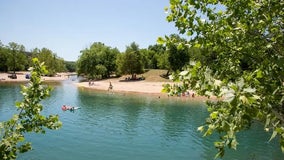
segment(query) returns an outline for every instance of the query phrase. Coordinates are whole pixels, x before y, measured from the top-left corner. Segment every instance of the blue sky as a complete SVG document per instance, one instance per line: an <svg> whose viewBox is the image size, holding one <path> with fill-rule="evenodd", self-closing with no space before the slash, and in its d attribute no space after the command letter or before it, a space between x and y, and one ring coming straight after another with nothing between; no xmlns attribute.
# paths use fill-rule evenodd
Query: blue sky
<svg viewBox="0 0 284 160"><path fill-rule="evenodd" d="M34 48L41 48L45 47L51 50L59 56L67 60L77 60L81 50L89 46L94 42L103 42L106 46L117 47L121 52L125 51L126 46L135 41L142 49L156 43L157 37L177 33L177 29L175 28L173 23L166 22L166 14L164 10L169 4L169 0L79 0L0 0L0 39L2 43L6 45L10 42L14 42L25 45L27 52Z"/></svg>

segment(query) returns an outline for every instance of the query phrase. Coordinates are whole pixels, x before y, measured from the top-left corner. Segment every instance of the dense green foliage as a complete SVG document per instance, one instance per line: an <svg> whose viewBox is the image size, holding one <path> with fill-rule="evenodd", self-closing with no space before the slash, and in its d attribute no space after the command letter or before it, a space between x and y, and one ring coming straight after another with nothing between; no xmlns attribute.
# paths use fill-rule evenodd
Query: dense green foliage
<svg viewBox="0 0 284 160"><path fill-rule="evenodd" d="M145 51L141 54L143 54L145 58L144 63L144 68L151 69L168 69L168 58L166 50L166 49L167 48L162 45L156 44L154 45L150 45L147 50L146 48Z"/></svg>
<svg viewBox="0 0 284 160"><path fill-rule="evenodd" d="M76 62L70 61L65 61L66 70L69 72L76 72Z"/></svg>
<svg viewBox="0 0 284 160"><path fill-rule="evenodd" d="M22 45L18 44L14 42L11 42L6 46L0 42L0 61L1 59L0 67L0 71L6 72L11 71L27 70L29 66L28 65L30 61L29 62L29 58L25 53L25 47Z"/></svg>
<svg viewBox="0 0 284 160"><path fill-rule="evenodd" d="M189 48L186 46L181 46L180 44L181 42L185 42L185 39L181 38L179 35L173 34L174 35L170 35L171 43L167 43L168 53L169 69L172 71L181 71L184 66L189 63L190 59L189 54Z"/></svg>
<svg viewBox="0 0 284 160"><path fill-rule="evenodd" d="M63 59L59 57L54 53L50 50L46 48L40 49L42 50L35 48L32 52L28 52L26 51L24 46L16 43L14 42L10 42L7 46L3 45L0 41L0 61L1 59L0 67L0 71L8 72L9 71L25 71L29 68L32 63L32 58L38 58L40 61L45 62L46 66L49 71L48 75L52 76L56 74L57 72L61 72L66 71L66 65Z"/></svg>
<svg viewBox="0 0 284 160"><path fill-rule="evenodd" d="M118 49L107 46L100 42L95 42L88 48L81 51L81 55L77 61L78 62L68 62L58 56L48 48L44 48L40 49L36 48L29 52L26 51L24 46L13 42L6 46L0 42L0 59L2 63L0 65L0 71L8 72L11 71L26 71L30 66L32 58L37 58L44 63L49 71L47 76L54 76L58 72L76 72L80 75L84 75L91 79L98 78L107 78L112 75L131 74L136 74L143 73L144 69L164 69L168 70L168 73L172 71L179 70L189 61L190 54L192 49L184 48L180 48L180 46L172 44L170 48L167 51L165 46L159 44L149 45L148 48L144 48L140 49L138 44L134 42L127 46L125 51L120 54ZM170 35L178 40L182 38L177 35ZM180 53L178 57L176 53Z"/></svg>
<svg viewBox="0 0 284 160"><path fill-rule="evenodd" d="M8 67L6 63L7 63L8 55L7 47L6 49L3 44L2 44L0 40L0 62L1 60L0 67L0 71L8 72L6 71L8 71Z"/></svg>
<svg viewBox="0 0 284 160"><path fill-rule="evenodd" d="M177 46L173 45L172 50L166 50L165 46L157 44L151 45L147 48L140 49L138 44L134 42L127 46L125 52L120 53L116 48L112 48L100 42L94 42L90 47L85 49L81 51L81 54L77 62L77 73L80 75L84 75L90 79L99 78L107 78L113 75L131 74L132 75L144 73L144 69L166 69L170 71L177 68L180 69L189 61L190 49L186 49L182 48L177 50ZM175 56L175 51L181 53L179 57ZM182 39L178 35L174 35L179 39Z"/></svg>
<svg viewBox="0 0 284 160"><path fill-rule="evenodd" d="M125 53L120 55L117 61L118 67L118 72L122 74L131 74L131 75L143 73L144 71L143 55L141 53L139 47L136 43L132 42L130 46L127 46Z"/></svg>
<svg viewBox="0 0 284 160"><path fill-rule="evenodd" d="M43 106L39 102L44 99L50 95L51 88L44 85L42 86L41 75L47 74L47 70L46 70L44 65L35 58L33 61L33 68L31 68L31 76L30 83L26 86L22 86L23 101L16 103L19 113L14 115L11 119L4 122L0 122L0 159L9 160L16 159L18 153L22 153L31 150L31 143L25 141L25 135L30 132L41 133L45 133L45 128L52 129L57 129L61 127L61 123L58 118L58 115L53 115L45 116L41 115L41 111L43 110Z"/></svg>
<svg viewBox="0 0 284 160"><path fill-rule="evenodd" d="M50 50L46 48L39 49L35 48L32 53L32 57L35 57L39 59L39 61L45 62L45 65L48 71L49 71L48 74L49 76L53 76L58 72L62 72L66 71L66 67L63 59L56 56L57 55Z"/></svg>
<svg viewBox="0 0 284 160"><path fill-rule="evenodd" d="M104 43L98 42L94 42L90 47L83 50L80 52L82 53L77 62L77 71L78 75L84 75L91 79L98 78L103 78L110 77L112 73L116 70L116 58L119 52L116 48L112 48L103 44Z"/></svg>
<svg viewBox="0 0 284 160"><path fill-rule="evenodd" d="M194 0L170 0L170 6L166 9L168 13L167 20L174 23L181 33L190 37L187 42L182 41L178 42L181 48L186 46L190 46L199 49L198 54L195 58L196 61L187 66L184 71L174 76L174 79L181 81L184 85L179 89L184 90L191 89L196 91L199 95L211 97L214 96L223 98L215 102L208 102L210 115L207 119L205 125L198 128L205 136L210 135L215 131L220 133L220 140L214 143L219 152L216 157L224 155L226 147L236 149L238 144L237 139L237 133L248 128L256 120L264 123L264 130L272 133L271 139L278 135L280 140L281 149L284 151L284 122L283 118L284 114L284 88L283 84L284 80L284 44L284 9L284 2L281 0L266 0L258 1L252 0L240 1ZM165 37L158 40L167 44L172 44L171 37Z"/></svg>
<svg viewBox="0 0 284 160"><path fill-rule="evenodd" d="M25 65L28 63L27 58L24 53L25 49L25 47L16 43L12 42L10 42L7 47L7 49L3 49L3 50L8 52L3 52L4 56L5 54L6 53L6 63L7 69L14 72L14 74L16 70L23 70L25 69Z"/></svg>

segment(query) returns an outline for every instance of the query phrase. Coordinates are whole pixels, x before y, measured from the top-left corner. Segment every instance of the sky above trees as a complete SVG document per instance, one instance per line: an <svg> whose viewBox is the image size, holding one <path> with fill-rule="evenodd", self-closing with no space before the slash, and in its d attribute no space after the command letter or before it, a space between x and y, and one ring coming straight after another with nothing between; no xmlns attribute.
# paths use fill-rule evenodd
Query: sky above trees
<svg viewBox="0 0 284 160"><path fill-rule="evenodd" d="M127 45L134 41L138 44L140 48L144 48L156 43L157 37L171 34L177 32L173 24L170 24L165 20L167 15L163 9L169 5L168 0L159 0L155 1L147 0L125 0L113 1L91 0L83 0L79 1L71 0L50 0L46 1L42 0L37 1L31 0L11 0L7 1L0 1L0 39L3 44L7 44L10 42L14 42L25 45L27 51L36 47L40 48L45 47L50 49L58 55L66 60L77 60L81 50L87 48L94 42L102 42L109 46L118 48L121 52L125 51Z"/></svg>

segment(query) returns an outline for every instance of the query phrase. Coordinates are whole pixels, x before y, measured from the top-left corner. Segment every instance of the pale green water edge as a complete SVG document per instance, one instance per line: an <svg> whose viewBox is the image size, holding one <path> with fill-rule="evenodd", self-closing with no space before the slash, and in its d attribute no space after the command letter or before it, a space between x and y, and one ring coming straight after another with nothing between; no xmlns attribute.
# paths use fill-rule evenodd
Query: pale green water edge
<svg viewBox="0 0 284 160"><path fill-rule="evenodd" d="M184 102L174 99L160 99L155 96L141 95L108 94L79 89L68 80L63 83L55 86L52 96L43 102L46 107L43 114L58 114L64 126L58 131L49 131L44 135L36 134L28 135L27 139L32 141L33 150L27 153L20 155L18 159L23 160L74 160L78 159L117 160L158 160L213 159L216 152L213 143L217 135L209 137L203 138L201 133L196 130L198 126L203 124L208 114L205 105L201 102ZM246 132L239 134L239 145L237 151L228 151L223 159L244 159L277 160L284 159L284 154L281 153L277 138L269 143L270 134L263 133L263 127L256 123ZM14 106L15 101L21 100L20 89L19 85L12 85L6 84L0 86L0 121L4 120L10 117L17 110ZM80 107L82 108L73 112L63 112L60 107L64 104Z"/></svg>

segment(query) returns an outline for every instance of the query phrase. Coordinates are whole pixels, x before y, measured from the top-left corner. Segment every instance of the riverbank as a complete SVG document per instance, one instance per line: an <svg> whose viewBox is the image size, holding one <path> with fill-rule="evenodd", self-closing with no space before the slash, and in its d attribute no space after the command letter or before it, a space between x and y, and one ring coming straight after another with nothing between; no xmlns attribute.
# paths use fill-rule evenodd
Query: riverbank
<svg viewBox="0 0 284 160"><path fill-rule="evenodd" d="M17 78L18 79L12 79L7 76L12 75L9 73L0 73L0 83L7 83L28 82L29 80L30 79L26 79L26 75L30 73L28 72L23 71L21 72L16 72ZM71 74L72 73L57 73L56 76L52 77L44 76L42 76L42 80L46 82L54 82L67 80Z"/></svg>
<svg viewBox="0 0 284 160"><path fill-rule="evenodd" d="M185 101L189 100L190 101L204 101L208 99L208 98L196 95L192 96L192 91L189 92L189 94L185 94L180 96L170 96L166 93L162 92L164 83L165 84L174 84L174 82L153 82L141 80L133 81L125 81L123 77L121 78L116 78L104 80L85 82L76 83L76 85L80 88L91 90L95 90L101 92L109 93L126 94L134 94L139 96L140 95L148 95L159 98L167 98L169 97L181 99ZM110 85L111 83L112 89L109 89Z"/></svg>
<svg viewBox="0 0 284 160"><path fill-rule="evenodd" d="M95 81L87 82L83 82L77 83L77 86L91 89L98 90L106 91L111 92L116 92L143 93L157 94L161 93L163 87L161 86L167 82L146 82L142 80L140 81L121 81L118 79L108 79L106 80ZM109 88L110 86L111 83L112 88Z"/></svg>
<svg viewBox="0 0 284 160"><path fill-rule="evenodd" d="M99 91L109 93L135 94L139 94L141 95L146 94L160 98L164 97L168 97L168 94L162 92L163 86L165 84L173 84L175 83L168 80L163 82L156 80L157 78L153 80L152 76L149 82L149 80L126 81L124 77L119 78L114 78L96 81L86 82L78 82L74 84L78 86L77 87L86 89ZM12 79L7 77L11 74L5 73L0 73L0 83L19 83L28 82L29 80L30 79L26 79L26 74L28 74L28 72L16 72L17 78L18 79ZM51 77L43 76L42 78L44 82L60 82L69 79L69 76L73 74L71 73L58 73L56 77ZM193 99L192 96L192 92L191 91L189 95L181 96L179 97L185 99L189 99L199 101L203 101L207 99L207 98L195 95ZM109 89L111 83L113 89Z"/></svg>

